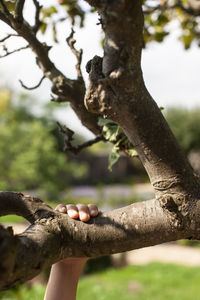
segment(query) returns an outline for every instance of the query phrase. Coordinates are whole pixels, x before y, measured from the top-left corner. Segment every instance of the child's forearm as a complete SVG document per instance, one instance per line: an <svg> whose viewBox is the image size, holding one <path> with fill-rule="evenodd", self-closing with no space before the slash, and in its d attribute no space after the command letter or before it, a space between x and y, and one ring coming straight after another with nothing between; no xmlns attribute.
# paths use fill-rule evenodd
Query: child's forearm
<svg viewBox="0 0 200 300"><path fill-rule="evenodd" d="M85 263L85 261L77 262L79 263L69 262L67 263L59 262L53 265L51 271L50 276L45 295L44 300L75 300L76 298L76 294L78 282L82 269Z"/></svg>
<svg viewBox="0 0 200 300"><path fill-rule="evenodd" d="M48 282L44 300L76 300L76 293L78 282L82 269L84 265L88 258L67 258L53 265L51 270L50 277ZM92 217L96 217L99 212L97 206L92 204L87 205L83 204L79 204L75 205L71 204L65 205L60 203L56 208L56 210L62 213L68 214L71 218L80 220L86 223Z"/></svg>

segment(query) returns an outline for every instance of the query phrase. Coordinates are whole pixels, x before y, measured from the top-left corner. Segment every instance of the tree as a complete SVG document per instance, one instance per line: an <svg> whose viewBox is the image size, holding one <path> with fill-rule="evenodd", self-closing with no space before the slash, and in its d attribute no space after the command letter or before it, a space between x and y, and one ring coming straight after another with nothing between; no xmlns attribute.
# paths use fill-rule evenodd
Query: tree
<svg viewBox="0 0 200 300"><path fill-rule="evenodd" d="M0 120L0 190L5 190L9 191L16 190L38 190L51 199L58 197L58 193L66 188L67 181L71 178L79 177L84 174L85 166L74 162L67 161L66 155L58 150L58 141L53 134L55 123L50 116L35 117L31 112L31 105L28 106L27 96L22 95L14 105L12 93L6 89L0 89L0 101L1 105L0 110L1 115ZM12 140L12 148L7 146Z"/></svg>
<svg viewBox="0 0 200 300"><path fill-rule="evenodd" d="M1 262L1 288L7 288L16 283L22 282L38 274L42 269L60 259L69 256L87 256L92 257L129 250L175 240L182 238L199 239L200 217L200 182L197 176L182 153L160 110L145 87L141 67L141 52L144 44L143 37L144 10L145 14L150 13L154 22L153 13L162 15L171 10L181 10L189 19L200 14L198 2L194 0L182 1L155 1L156 5L151 6L152 1L145 1L142 7L142 1L113 0L90 0L86 1L99 12L101 24L105 34L103 58L96 56L87 64L87 70L89 74L89 84L86 89L80 70L81 53L74 48L73 31L67 42L78 59L77 70L77 79L71 80L59 71L49 57L50 47L39 41L36 35L41 26L40 13L41 8L37 0L33 0L36 9L35 23L32 27L23 17L23 11L25 0L19 0L15 2L0 0L1 7L0 19L7 24L28 42L28 46L33 50L37 58L37 63L47 78L52 82L52 92L58 97L53 100L59 102L68 101L80 119L83 125L90 129L99 139L106 139L102 134L102 124L98 122L99 116L113 121L122 128L124 136L120 133L113 142L122 150L127 152L132 146L136 151L148 174L156 195L155 199L134 204L108 213L104 213L88 223L84 224L70 219L54 211L40 200L18 193L0 192L0 211L1 215L13 213L21 215L30 221L31 225L24 233L18 236L13 236L12 230L1 227L0 234L1 244L0 248ZM81 11L77 1L64 1L63 5L67 3L73 21L76 14L80 15ZM70 144L73 133L66 128L62 128L66 138L66 147L70 148ZM10 52L5 48L5 54ZM129 139L128 143L125 136Z"/></svg>

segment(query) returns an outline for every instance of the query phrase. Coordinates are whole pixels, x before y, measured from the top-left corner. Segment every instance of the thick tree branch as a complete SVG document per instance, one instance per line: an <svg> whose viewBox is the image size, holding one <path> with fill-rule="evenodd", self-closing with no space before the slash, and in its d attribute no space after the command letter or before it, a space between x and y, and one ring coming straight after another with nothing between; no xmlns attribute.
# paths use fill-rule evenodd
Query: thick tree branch
<svg viewBox="0 0 200 300"><path fill-rule="evenodd" d="M149 175L158 197L164 193L194 194L195 198L199 196L200 187L200 183L189 164L181 152L178 145L165 120L157 105L152 98L145 87L141 69L142 32L143 26L142 1L132 1L124 0L117 3L110 1L104 8L99 10L105 34L105 38L104 55L103 59L96 57L90 62L90 84L86 92L85 101L88 109L94 113L100 113L118 123L122 128L132 143ZM123 22L121 22L120 15L123 15Z"/></svg>
<svg viewBox="0 0 200 300"><path fill-rule="evenodd" d="M67 257L94 257L153 245L182 238L192 238L194 234L194 223L196 228L199 228L199 210L198 201L194 203L195 214L192 214L193 223L189 222L188 216L185 210L179 211L172 198L162 197L160 203L156 200L151 200L133 204L127 207L110 212L101 214L97 217L92 219L87 223L83 223L72 219L67 216L52 210L47 206L37 199L24 196L20 194L8 193L0 194L0 199L5 201L0 201L3 206L4 212L15 213L26 216L32 216L31 221L34 219L34 224L29 227L25 232L17 236L13 236L12 231L0 228L0 239L4 241L0 245L0 252L1 258L0 267L1 271L0 280L0 285L1 289L6 288L31 278L40 272L44 268L60 259ZM5 258L9 256L9 260Z"/></svg>
<svg viewBox="0 0 200 300"><path fill-rule="evenodd" d="M0 192L0 216L9 215L9 214L13 214L24 217L26 219L31 223L33 223L40 218L40 214L42 213L43 215L47 214L52 211L52 209L38 198L29 196L29 195L24 196L22 193L8 192Z"/></svg>

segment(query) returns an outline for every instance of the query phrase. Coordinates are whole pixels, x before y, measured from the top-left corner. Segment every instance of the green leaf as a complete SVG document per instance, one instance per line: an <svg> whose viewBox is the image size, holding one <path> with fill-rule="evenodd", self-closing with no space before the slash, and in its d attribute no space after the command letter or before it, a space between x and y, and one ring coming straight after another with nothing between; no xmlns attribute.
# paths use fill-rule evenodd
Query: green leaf
<svg viewBox="0 0 200 300"><path fill-rule="evenodd" d="M107 123L112 123L112 121L108 119L102 118L104 117L99 117L98 120L98 125L103 126L109 124Z"/></svg>
<svg viewBox="0 0 200 300"><path fill-rule="evenodd" d="M138 154L136 150L134 149L128 149L128 151L127 151L129 156L134 157L134 156L138 156Z"/></svg>
<svg viewBox="0 0 200 300"><path fill-rule="evenodd" d="M115 142L120 129L121 128L117 125L115 124L109 125L110 124L106 125L103 128L103 132L102 130L103 135L105 138L107 140L111 142Z"/></svg>
<svg viewBox="0 0 200 300"><path fill-rule="evenodd" d="M40 30L43 35L45 33L47 28L47 24L43 22L41 26L40 25Z"/></svg>
<svg viewBox="0 0 200 300"><path fill-rule="evenodd" d="M58 43L57 36L56 24L54 22L52 25L52 31L53 39L55 43Z"/></svg>
<svg viewBox="0 0 200 300"><path fill-rule="evenodd" d="M108 168L111 172L112 171L112 167L118 160L120 156L120 151L119 147L113 146L115 147L113 147L108 159Z"/></svg>

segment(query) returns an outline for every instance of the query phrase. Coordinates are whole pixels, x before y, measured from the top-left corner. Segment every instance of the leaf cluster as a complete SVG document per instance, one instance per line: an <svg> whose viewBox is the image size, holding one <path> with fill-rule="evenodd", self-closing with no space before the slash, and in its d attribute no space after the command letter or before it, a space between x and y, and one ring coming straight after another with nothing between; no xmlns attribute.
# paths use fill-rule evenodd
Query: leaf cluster
<svg viewBox="0 0 200 300"><path fill-rule="evenodd" d="M192 44L195 43L200 47L200 10L192 8L189 0L157 0L153 1L147 0L143 1L144 15L144 47L148 42L155 41L161 43L170 32L169 27L169 22L176 21L179 25L180 32L179 36L179 40L183 43L185 49L189 49Z"/></svg>
<svg viewBox="0 0 200 300"><path fill-rule="evenodd" d="M114 145L113 146L108 159L108 168L111 172L112 170L112 166L117 162L120 157L120 155L121 151L125 151L129 156L133 156L137 155L137 153L135 149L134 150L130 142L123 132L123 131L119 125L108 119L105 119L101 117L99 117L99 119L98 124L103 127L102 128L102 132L104 137L106 141L110 142Z"/></svg>
<svg viewBox="0 0 200 300"><path fill-rule="evenodd" d="M199 150L200 148L200 109L186 110L187 109L174 108L170 108L172 109L168 109L165 116L169 124L183 151L187 154L192 150Z"/></svg>

